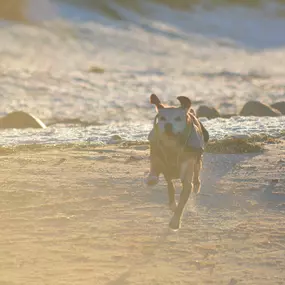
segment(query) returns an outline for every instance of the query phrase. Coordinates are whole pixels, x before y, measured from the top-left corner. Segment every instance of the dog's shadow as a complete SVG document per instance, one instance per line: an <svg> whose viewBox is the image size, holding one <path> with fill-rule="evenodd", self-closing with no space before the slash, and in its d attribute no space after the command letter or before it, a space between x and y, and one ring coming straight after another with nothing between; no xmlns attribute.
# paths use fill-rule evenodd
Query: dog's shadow
<svg viewBox="0 0 285 285"><path fill-rule="evenodd" d="M195 207L199 205L205 207L226 207L229 201L223 201L227 203L221 203L221 197L220 195L216 195L219 189L219 182L230 172L234 169L234 167L244 161L249 160L258 155L260 153L248 154L215 154L205 153L203 160L203 168L201 172L201 193L197 197L197 199L193 198L194 194L189 200L187 207L188 210L195 210ZM167 194L167 186L163 178L161 176L159 185L152 188L148 196L148 200L161 205L166 205L168 201ZM177 179L177 181L175 184L176 188L176 199L178 200L181 192L182 186ZM231 199L230 196L225 194L222 199Z"/></svg>
<svg viewBox="0 0 285 285"><path fill-rule="evenodd" d="M261 153L241 154L213 154L207 153L204 155L204 159L203 168L201 174L201 192L196 201L200 206L210 208L226 208L233 203L234 198L231 191L220 193L220 187L219 182L238 165L246 160L250 160L257 156Z"/></svg>

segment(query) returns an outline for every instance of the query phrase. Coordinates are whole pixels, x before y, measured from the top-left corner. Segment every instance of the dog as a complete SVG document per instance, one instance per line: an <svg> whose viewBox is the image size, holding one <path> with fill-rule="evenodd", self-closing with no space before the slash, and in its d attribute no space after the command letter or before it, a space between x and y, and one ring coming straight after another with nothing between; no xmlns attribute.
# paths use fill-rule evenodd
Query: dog
<svg viewBox="0 0 285 285"><path fill-rule="evenodd" d="M181 96L177 98L180 103L180 107L167 106L163 104L155 94L150 95L150 103L155 105L157 113L154 122L154 126L148 137L150 142L150 173L146 180L147 185L153 185L157 184L159 175L163 174L168 186L168 191L169 207L174 213L169 225L170 229L177 230L180 228L184 208L189 198L191 192L199 193L201 185L200 176L200 171L202 167L202 160L204 148L209 139L209 133L197 118L194 111L191 107L191 100L187 97ZM175 189L172 179L180 179L182 183L183 189L180 196L178 205L175 200Z"/></svg>

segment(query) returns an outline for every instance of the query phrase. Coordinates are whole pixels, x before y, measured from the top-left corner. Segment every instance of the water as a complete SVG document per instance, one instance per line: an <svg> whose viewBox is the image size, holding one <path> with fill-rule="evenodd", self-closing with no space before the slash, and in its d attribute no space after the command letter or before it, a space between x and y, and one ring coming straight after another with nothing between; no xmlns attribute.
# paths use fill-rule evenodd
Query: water
<svg viewBox="0 0 285 285"><path fill-rule="evenodd" d="M123 141L132 141L143 142L147 141L148 134L152 127L152 123L142 123L138 122L134 123L124 122L119 123L113 123L102 126L90 126L86 127L71 125L62 125L52 126L46 129L6 130L1 131L2 138L0 143L7 146L25 144L50 144L77 143L107 144L112 141L111 137L114 135L119 135ZM209 131L211 139L222 139L229 136L240 137L264 134L274 137L279 137L282 131L284 136L285 117L273 118L264 118L250 117L246 118L238 117L234 117L230 119L221 119L207 120L204 118L201 119L206 127Z"/></svg>
<svg viewBox="0 0 285 285"><path fill-rule="evenodd" d="M270 104L285 99L285 17L281 16L285 6L281 1L267 2L256 1L254 6L241 5L236 0L233 6L230 1L221 1L213 7L205 7L198 1L188 1L198 3L187 10L180 7L185 1L171 2L175 7L161 5L160 1L93 1L91 9L87 1L80 1L81 5L71 5L71 1L48 1L40 0L36 10L29 9L29 19L45 19L38 25L28 25L21 23L2 22L0 29L0 89L1 115L17 110L22 110L36 115L46 123L57 120L78 118L85 121L99 122L102 126L79 127L71 126L55 126L42 130L1 130L2 144L37 143L55 143L83 141L107 142L111 134L119 134L126 139L137 140L145 140L155 113L154 109L148 102L150 94L154 92L166 103L177 104L175 97L183 95L192 98L194 109L201 104L217 107L222 113L238 113L247 100L260 100ZM266 133L274 136L284 130L285 122L283 118L233 118L229 120L220 119L205 122L213 138L221 138L228 134L239 134Z"/></svg>

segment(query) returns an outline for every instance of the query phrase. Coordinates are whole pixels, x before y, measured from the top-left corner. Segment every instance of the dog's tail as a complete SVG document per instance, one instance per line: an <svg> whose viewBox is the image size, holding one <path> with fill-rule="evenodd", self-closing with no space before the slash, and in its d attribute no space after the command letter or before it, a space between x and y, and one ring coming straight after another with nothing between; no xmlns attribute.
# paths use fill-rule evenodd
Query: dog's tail
<svg viewBox="0 0 285 285"><path fill-rule="evenodd" d="M199 120L199 122L201 126L202 131L204 139L204 141L206 144L209 140L209 133L201 122Z"/></svg>

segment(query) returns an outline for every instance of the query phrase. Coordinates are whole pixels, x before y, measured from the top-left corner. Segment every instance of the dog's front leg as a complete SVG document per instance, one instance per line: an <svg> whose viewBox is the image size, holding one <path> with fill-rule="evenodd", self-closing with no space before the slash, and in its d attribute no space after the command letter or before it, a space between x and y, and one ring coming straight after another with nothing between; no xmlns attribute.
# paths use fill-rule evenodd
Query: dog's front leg
<svg viewBox="0 0 285 285"><path fill-rule="evenodd" d="M171 229L176 230L180 228L181 220L183 214L184 208L189 198L190 194L192 191L193 185L192 180L193 182L194 168L194 162L195 161L191 160L182 164L181 173L181 177L183 188L180 197L178 205L172 218L169 225Z"/></svg>
<svg viewBox="0 0 285 285"><path fill-rule="evenodd" d="M166 175L164 175L165 179L167 183L168 192L169 206L170 210L174 212L175 212L177 206L175 198L175 188L173 183L171 179Z"/></svg>

